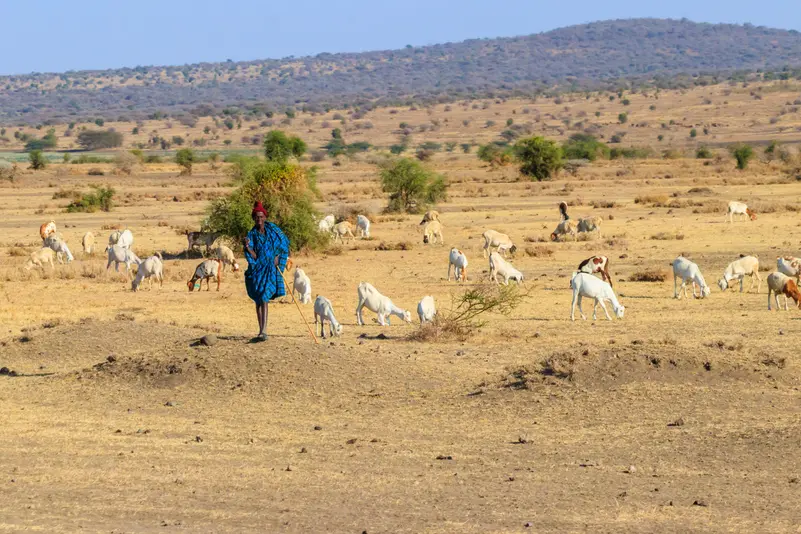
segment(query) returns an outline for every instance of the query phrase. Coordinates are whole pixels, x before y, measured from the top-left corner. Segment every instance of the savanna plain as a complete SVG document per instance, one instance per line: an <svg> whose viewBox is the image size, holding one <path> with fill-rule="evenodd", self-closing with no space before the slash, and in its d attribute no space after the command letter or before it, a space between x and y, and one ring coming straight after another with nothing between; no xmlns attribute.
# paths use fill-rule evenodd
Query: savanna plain
<svg viewBox="0 0 801 534"><path fill-rule="evenodd" d="M514 166L494 168L461 151L437 152L426 165L448 176L449 200L439 205L445 244L423 245L419 215L382 214L386 201L369 155L317 162L322 213L369 213L372 236L292 258L312 280L313 292L331 299L344 335L314 344L292 300L270 304L268 342L250 344L257 325L241 274L225 273L221 291L188 292L186 285L200 256L185 257L185 228L198 229L209 199L232 190L225 166L197 165L189 178L169 163L140 166L132 176L113 176L110 165L53 165L0 184L0 364L16 374L0 376L0 531L91 532L798 532L801 525L801 363L794 348L801 325L799 309L767 311L767 288L721 291L715 286L727 264L745 253L759 256L763 280L781 255L799 256L801 185L782 161L758 155L742 172L725 149L726 143L782 141L793 158L800 136L791 112L770 123L800 92L794 87L764 85L764 98L716 87L662 94L658 100L632 94L629 124L616 124L619 105L591 99L492 102L484 109L436 106L437 129L414 134L416 141L485 142L497 134L477 125L538 114L533 131L563 140L562 115L614 117L600 131L626 130L625 143L653 146L652 157L595 162L541 184L520 178ZM465 339L415 341L417 301L432 294L441 310L466 288L488 283L481 234L488 228L509 234L519 247L512 261L526 276L524 302L507 316L488 314L485 326ZM570 321L570 278L580 261L596 253L608 256L616 293L627 312L622 320L593 319ZM165 256L165 284L133 293L124 274L107 271L102 249L112 228L131 228L140 258L160 250ZM415 316L415 324L376 325L355 325L356 286L367 280ZM39 225L54 218L77 259L54 269L23 271L26 255L40 246ZM87 189L90 183L107 183L117 190L117 205L112 212L66 213L59 190ZM675 300L670 263L680 252L698 264L713 292L708 298ZM423 110L375 110L371 130L353 130L351 139L391 144L397 123L432 120ZM601 235L551 243L560 201L569 203L570 216L601 215ZM448 250L455 245L470 260L467 282L446 281ZM728 200L745 200L757 213L756 221L723 222ZM321 145L330 133L316 117L293 132ZM705 126L716 158L694 159ZM80 238L88 230L99 237L95 254L81 253ZM213 332L219 339L212 347L197 345L198 338ZM87 176L90 166L106 169L105 176ZM688 137L689 124L698 125L698 139ZM680 152L664 159L663 147ZM311 321L311 304L301 308Z"/></svg>

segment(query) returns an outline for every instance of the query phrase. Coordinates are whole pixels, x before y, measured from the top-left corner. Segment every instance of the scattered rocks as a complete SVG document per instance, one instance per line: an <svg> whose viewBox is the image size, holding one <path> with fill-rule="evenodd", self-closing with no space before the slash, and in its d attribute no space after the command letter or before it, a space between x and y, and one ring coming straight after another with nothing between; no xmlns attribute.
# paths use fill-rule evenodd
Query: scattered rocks
<svg viewBox="0 0 801 534"><path fill-rule="evenodd" d="M696 500L691 504L694 506L704 507L708 507L708 503L706 501L702 500L698 499L700 500Z"/></svg>
<svg viewBox="0 0 801 534"><path fill-rule="evenodd" d="M218 338L213 334L208 334L200 338L200 343L205 346L209 346L209 347L213 346L218 342Z"/></svg>
<svg viewBox="0 0 801 534"><path fill-rule="evenodd" d="M169 407L174 407L175 405L176 404L172 401L167 401L164 405L164 406Z"/></svg>
<svg viewBox="0 0 801 534"><path fill-rule="evenodd" d="M108 356L107 357L106 359L108 363L113 363L117 361L115 356L113 354Z"/></svg>
<svg viewBox="0 0 801 534"><path fill-rule="evenodd" d="M525 528L529 528L533 526L534 525L530 522L526 522L524 525Z"/></svg>
<svg viewBox="0 0 801 534"><path fill-rule="evenodd" d="M347 439L346 444L347 444L351 445L356 443L357 439L358 438L352 438L348 440Z"/></svg>
<svg viewBox="0 0 801 534"><path fill-rule="evenodd" d="M679 417L679 418L672 422L667 425L669 427L679 427L684 425L685 423L683 419L684 418Z"/></svg>
<svg viewBox="0 0 801 534"><path fill-rule="evenodd" d="M198 443L202 443L203 441L203 440L200 436L196 436L194 440L194 441Z"/></svg>
<svg viewBox="0 0 801 534"><path fill-rule="evenodd" d="M292 466L288 465L285 470L285 471L290 472L292 471L291 467Z"/></svg>
<svg viewBox="0 0 801 534"><path fill-rule="evenodd" d="M451 455L438 455L436 458L436 460L451 460L453 459Z"/></svg>
<svg viewBox="0 0 801 534"><path fill-rule="evenodd" d="M299 452L299 453L303 454L301 453L307 453L307 449L304 447L302 447Z"/></svg>
<svg viewBox="0 0 801 534"><path fill-rule="evenodd" d="M322 426L316 425L315 427L314 425L314 430L317 431L322 430Z"/></svg>
<svg viewBox="0 0 801 534"><path fill-rule="evenodd" d="M634 474L638 471L637 470L636 466L632 465L631 464L628 468L623 471L624 473L629 474Z"/></svg>
<svg viewBox="0 0 801 534"><path fill-rule="evenodd" d="M712 367L711 363L707 361L707 362L704 363L703 366L706 371L711 371Z"/></svg>

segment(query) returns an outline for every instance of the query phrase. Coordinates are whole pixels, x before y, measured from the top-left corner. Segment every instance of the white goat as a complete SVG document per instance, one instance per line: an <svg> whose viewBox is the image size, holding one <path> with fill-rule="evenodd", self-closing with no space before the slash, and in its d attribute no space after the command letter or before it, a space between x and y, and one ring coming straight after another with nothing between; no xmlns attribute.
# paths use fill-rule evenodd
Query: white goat
<svg viewBox="0 0 801 534"><path fill-rule="evenodd" d="M360 237L365 238L370 238L370 225L371 225L370 221L366 216L359 214L357 217L357 228L360 233Z"/></svg>
<svg viewBox="0 0 801 534"><path fill-rule="evenodd" d="M228 247L224 245L220 245L213 250L213 257L221 260L222 266L223 271L225 271L227 265L231 265L234 272L238 272L240 269L239 265L235 258L233 251Z"/></svg>
<svg viewBox="0 0 801 534"><path fill-rule="evenodd" d="M424 232L423 241L424 244L433 244L437 242L444 245L444 240L442 234L442 227L441 223L437 220L433 220L428 222L424 228Z"/></svg>
<svg viewBox="0 0 801 534"><path fill-rule="evenodd" d="M722 278L717 282L722 291L728 289L730 281L735 280L739 280L740 284L740 292L743 292L743 280L745 276L751 276L751 283L749 291L753 288L755 277L758 281L757 294L760 290L762 280L759 274L759 261L757 257L753 256L741 256L739 259L729 264L725 270Z"/></svg>
<svg viewBox="0 0 801 534"><path fill-rule="evenodd" d="M801 283L801 259L794 257L777 257L777 270L787 276L796 278L796 284Z"/></svg>
<svg viewBox="0 0 801 534"><path fill-rule="evenodd" d="M162 258L158 254L149 257L142 261L138 268L136 275L132 283L132 291L137 291L142 282L147 279L149 283L149 288L152 288L152 278L155 278L159 283L159 287L163 287L163 265Z"/></svg>
<svg viewBox="0 0 801 534"><path fill-rule="evenodd" d="M311 293L312 291L310 279L300 267L296 267L294 275L293 286L293 292L297 293L301 304L307 304L311 302Z"/></svg>
<svg viewBox="0 0 801 534"><path fill-rule="evenodd" d="M550 236L552 241L557 241L561 235L568 235L573 236L574 240L576 239L578 230L578 225L575 221L568 219L561 221L557 226Z"/></svg>
<svg viewBox="0 0 801 534"><path fill-rule="evenodd" d="M134 240L132 232L127 229L122 231L115 231L110 234L106 251L115 245L125 249L130 249Z"/></svg>
<svg viewBox="0 0 801 534"><path fill-rule="evenodd" d="M432 321L437 313L433 297L429 295L424 297L418 304L417 311L419 319L421 324Z"/></svg>
<svg viewBox="0 0 801 534"><path fill-rule="evenodd" d="M334 243L338 240L344 243L344 237L348 235L350 239L355 239L354 235L352 231L352 224L348 221L343 221L333 226L332 231L334 235Z"/></svg>
<svg viewBox="0 0 801 534"><path fill-rule="evenodd" d="M67 263L71 262L74 258L65 241L56 235L51 233L44 241L44 246L48 247L55 252L59 262L63 264L62 254L65 254L67 258Z"/></svg>
<svg viewBox="0 0 801 534"><path fill-rule="evenodd" d="M507 249L510 253L514 254L517 248L508 235L492 230L487 230L481 235L484 239L483 257L487 257L488 252L492 252L490 247L497 247L497 252L502 252L505 256Z"/></svg>
<svg viewBox="0 0 801 534"><path fill-rule="evenodd" d="M729 201L726 218L728 218L730 223L733 223L734 215L742 215L744 220L749 217L752 221L757 219L755 212L748 208L748 207L745 203L734 201Z"/></svg>
<svg viewBox="0 0 801 534"><path fill-rule="evenodd" d="M596 311L598 304L600 304L608 320L612 320L604 303L605 299L611 302L616 316L620 319L624 318L625 307L619 303L611 286L607 283L590 274L578 272L575 272L570 282L570 286L573 290L573 294L571 310L571 321L575 320L575 310L577 303L582 319L586 320L581 305L583 297L593 298L595 300L593 310L593 320L597 319Z"/></svg>
<svg viewBox="0 0 801 534"><path fill-rule="evenodd" d="M406 322L411 324L411 313L396 306L393 303L389 298L383 295L374 287L370 284L365 282L361 282L358 287L358 303L356 311L357 321L357 325L364 325L362 314L362 308L366 306L370 310L378 315L378 321L381 326L390 325L390 316L394 315L400 318Z"/></svg>
<svg viewBox="0 0 801 534"><path fill-rule="evenodd" d="M691 281L692 289L692 294L694 298L703 298L710 295L711 289L707 286L698 266L694 263L680 255L671 264L674 276L674 298L679 299L683 296L687 297L687 292L686 281ZM700 296L696 295L695 286L698 285L700 292ZM681 284L677 289L677 280L681 280Z"/></svg>
<svg viewBox="0 0 801 534"><path fill-rule="evenodd" d="M781 272L774 272L767 277L768 289L768 310L771 311L771 292L775 297L776 305L777 309L781 309L779 302L779 294L784 294L784 309L788 310L787 298L790 297L796 302L796 307L801 307L801 294L795 281Z"/></svg>
<svg viewBox="0 0 801 534"><path fill-rule="evenodd" d="M91 255L95 243L94 234L91 232L86 232L83 237L81 242L84 254Z"/></svg>
<svg viewBox="0 0 801 534"><path fill-rule="evenodd" d="M113 262L115 265L115 271L119 273L119 266L122 262L126 267L126 275L129 280L131 276L130 274L131 264L135 263L135 264L140 265L143 261L135 255L132 250L117 245L113 245L107 249L108 258L107 267L107 272Z"/></svg>
<svg viewBox="0 0 801 534"><path fill-rule="evenodd" d="M330 301L326 298L322 296L317 296L314 303L314 308L315 330L319 319L320 329L320 336L325 339L324 329L324 325L327 320L329 323L329 331L332 337L342 335L343 327L337 320L334 315L334 311Z"/></svg>
<svg viewBox="0 0 801 534"><path fill-rule="evenodd" d="M318 224L318 228L320 232L330 232L333 227L335 223L335 218L333 214L329 214L321 220Z"/></svg>
<svg viewBox="0 0 801 534"><path fill-rule="evenodd" d="M601 216L594 216L592 217L588 217L578 220L577 227L578 233L588 233L597 230L599 240L602 237L601 232L601 224L603 220Z"/></svg>
<svg viewBox="0 0 801 534"><path fill-rule="evenodd" d="M55 254L52 248L44 247L31 253L24 267L26 270L30 270L34 266L42 268L44 271L44 265L48 263L50 264L52 269L55 269L53 260Z"/></svg>
<svg viewBox="0 0 801 534"><path fill-rule="evenodd" d="M454 247L450 250L449 257L449 263L447 280L450 281L451 277L451 269L453 266L456 280L459 281L467 281L467 272L468 260L463 252Z"/></svg>
<svg viewBox="0 0 801 534"><path fill-rule="evenodd" d="M504 285L508 285L509 279L516 281L519 285L523 280L523 274L502 258L499 253L494 251L490 254L489 261L490 271L489 278L499 284L497 277L499 274L504 280Z"/></svg>
<svg viewBox="0 0 801 534"><path fill-rule="evenodd" d="M430 210L425 213L423 218L421 221L420 225L422 225L428 222L435 221L439 221L439 214L438 212L434 210Z"/></svg>

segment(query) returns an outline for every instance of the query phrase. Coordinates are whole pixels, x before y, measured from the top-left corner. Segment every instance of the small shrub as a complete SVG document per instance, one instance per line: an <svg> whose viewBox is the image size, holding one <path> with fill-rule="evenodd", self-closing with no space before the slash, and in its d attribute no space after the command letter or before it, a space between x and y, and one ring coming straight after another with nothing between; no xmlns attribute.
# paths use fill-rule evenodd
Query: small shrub
<svg viewBox="0 0 801 534"><path fill-rule="evenodd" d="M668 278L665 272L661 270L651 268L636 272L630 275L628 280L631 282L663 282Z"/></svg>
<svg viewBox="0 0 801 534"><path fill-rule="evenodd" d="M93 176L103 176L106 174L105 173L102 169L98 168L90 168L87 172L88 175Z"/></svg>
<svg viewBox="0 0 801 534"><path fill-rule="evenodd" d="M683 240L685 236L682 234L674 232L660 232L653 235L651 237L652 240Z"/></svg>
<svg viewBox="0 0 801 534"><path fill-rule="evenodd" d="M747 168L749 162L753 156L753 150L751 146L746 144L742 144L737 146L732 149L732 154L736 160L738 169L743 170Z"/></svg>
<svg viewBox="0 0 801 534"><path fill-rule="evenodd" d="M98 210L108 212L113 209L113 198L116 191L110 187L94 187L92 192L87 193L81 196L81 198L74 201L67 206L67 212L94 212Z"/></svg>
<svg viewBox="0 0 801 534"><path fill-rule="evenodd" d="M47 167L47 161L43 154L41 150L33 150L29 152L30 168L34 170L41 170Z"/></svg>

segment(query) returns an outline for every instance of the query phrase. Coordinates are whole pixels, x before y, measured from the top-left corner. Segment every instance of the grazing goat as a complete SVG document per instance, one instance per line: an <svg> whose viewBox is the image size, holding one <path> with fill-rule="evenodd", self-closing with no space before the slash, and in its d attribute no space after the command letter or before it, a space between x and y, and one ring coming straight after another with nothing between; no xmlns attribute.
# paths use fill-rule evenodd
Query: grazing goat
<svg viewBox="0 0 801 534"><path fill-rule="evenodd" d="M503 253L505 257L507 250L513 255L517 249L508 235L492 230L487 230L482 235L484 240L483 255L486 258L492 247L497 247L497 252Z"/></svg>
<svg viewBox="0 0 801 534"><path fill-rule="evenodd" d="M577 235L578 229L578 224L574 221L566 219L560 222L550 236L551 241L557 241L561 235L572 235L575 241Z"/></svg>
<svg viewBox="0 0 801 534"><path fill-rule="evenodd" d="M83 251L85 255L91 255L95 243L94 234L91 232L86 232L83 237L81 242Z"/></svg>
<svg viewBox="0 0 801 534"><path fill-rule="evenodd" d="M125 249L130 249L134 240L132 232L127 229L122 231L115 231L110 234L106 251L110 248L115 245Z"/></svg>
<svg viewBox="0 0 801 534"><path fill-rule="evenodd" d="M335 223L335 218L333 214L329 214L321 220L320 220L318 224L318 228L320 232L330 232L333 227Z"/></svg>
<svg viewBox="0 0 801 534"><path fill-rule="evenodd" d="M698 266L694 263L680 255L671 264L674 276L674 298L679 299L687 294L686 281L691 281L692 289L692 294L694 298L703 298L709 296L711 292L710 288L707 286ZM700 296L696 295L695 286L698 285L700 292ZM677 280L681 280L681 286L677 288Z"/></svg>
<svg viewBox="0 0 801 534"><path fill-rule="evenodd" d="M43 240L47 239L47 237L53 234L57 231L55 222L52 219L51 221L40 226L40 235Z"/></svg>
<svg viewBox="0 0 801 534"><path fill-rule="evenodd" d="M221 245L213 249L213 257L221 260L222 266L222 270L225 271L227 265L231 265L234 272L238 272L240 269L239 265L235 258L233 251L228 247L224 245Z"/></svg>
<svg viewBox="0 0 801 534"><path fill-rule="evenodd" d="M218 292L220 289L222 278L221 260L217 259L209 259L198 264L192 277L187 283L188 288L191 293L196 288L201 291L203 279L207 281L207 291L210 291L210 278L216 278Z"/></svg>
<svg viewBox="0 0 801 534"><path fill-rule="evenodd" d="M576 230L577 229L578 233L588 233L597 230L599 240L602 236L600 227L603 220L601 216L595 216L579 219Z"/></svg>
<svg viewBox="0 0 801 534"><path fill-rule="evenodd" d="M342 334L343 328L342 326L335 317L333 308L330 301L326 298L322 296L317 296L314 303L314 310L315 330L319 319L320 329L320 337L325 338L324 327L326 321L329 321L329 331L331 336L338 336Z"/></svg>
<svg viewBox="0 0 801 534"><path fill-rule="evenodd" d="M796 302L796 307L801 308L801 293L795 281L783 273L778 272L774 272L767 277L768 291L768 310L771 311L771 292L775 297L776 305L777 309L781 309L779 302L779 294L784 294L784 309L788 310L787 298L790 297Z"/></svg>
<svg viewBox="0 0 801 534"><path fill-rule="evenodd" d="M726 218L728 218L730 223L734 223L733 222L734 215L742 215L744 221L746 218L750 218L751 221L756 220L756 213L750 209L748 207L745 203L734 201L729 201Z"/></svg>
<svg viewBox="0 0 801 534"><path fill-rule="evenodd" d="M137 291L142 282L147 279L149 283L149 288L152 288L152 280L154 276L159 283L159 288L163 287L163 262L161 257L158 253L147 258L139 265L135 278L132 282L132 291Z"/></svg>
<svg viewBox="0 0 801 534"><path fill-rule="evenodd" d="M352 231L352 224L348 221L343 221L333 226L332 231L334 235L334 242L340 240L344 245L344 237L347 236L351 239L355 239L354 235Z"/></svg>
<svg viewBox="0 0 801 534"><path fill-rule="evenodd" d="M499 284L497 277L499 274L504 280L504 285L508 285L509 279L516 281L519 285L523 280L523 274L509 263L504 260L498 252L493 251L490 255L489 260L490 271L489 278Z"/></svg>
<svg viewBox="0 0 801 534"><path fill-rule="evenodd" d="M222 234L218 232L186 232L188 247L186 251L187 258L190 251L193 250L201 245L205 245L205 250L206 254L209 254L210 248L214 243Z"/></svg>
<svg viewBox="0 0 801 534"><path fill-rule="evenodd" d="M358 287L358 303L356 311L357 321L358 326L364 325L362 314L362 308L365 307L377 314L380 326L390 325L390 316L394 315L400 318L406 322L411 324L411 313L396 306L393 303L389 298L383 295L374 287L370 284L365 282L361 282Z"/></svg>
<svg viewBox="0 0 801 534"><path fill-rule="evenodd" d="M777 270L787 276L796 278L796 284L801 283L801 259L793 257L777 257Z"/></svg>
<svg viewBox="0 0 801 534"><path fill-rule="evenodd" d="M360 237L365 238L370 238L370 225L371 225L370 221L366 216L359 214L357 217L357 228L360 233Z"/></svg>
<svg viewBox="0 0 801 534"><path fill-rule="evenodd" d="M24 267L26 270L30 270L34 266L42 268L44 271L44 265L48 263L50 264L52 269L55 269L53 260L55 254L52 248L44 247L31 253Z"/></svg>
<svg viewBox="0 0 801 534"><path fill-rule="evenodd" d="M607 282L612 286L613 286L611 277L608 270L609 262L608 257L600 255L596 255L586 259L579 264L578 271L590 274L600 273L603 280Z"/></svg>
<svg viewBox="0 0 801 534"><path fill-rule="evenodd" d="M743 292L743 280L745 276L751 276L751 283L749 291L753 288L755 277L758 281L757 294L760 290L762 280L759 274L759 261L757 257L753 256L741 256L739 259L729 264L725 270L722 278L718 282L720 289L724 292L729 286L730 281L735 280L739 280L740 284L740 292Z"/></svg>
<svg viewBox="0 0 801 534"><path fill-rule="evenodd" d="M434 220L427 223L424 229L423 244L433 244L439 241L440 244L444 244L444 240L442 234L442 225L438 220Z"/></svg>
<svg viewBox="0 0 801 534"><path fill-rule="evenodd" d="M431 210L425 213L422 220L421 221L420 225L433 221L439 221L439 214L437 211Z"/></svg>
<svg viewBox="0 0 801 534"><path fill-rule="evenodd" d="M425 296L418 304L417 311L420 322L422 325L426 322L432 322L437 312L436 309L434 300L432 296Z"/></svg>
<svg viewBox="0 0 801 534"><path fill-rule="evenodd" d="M559 203L560 220L563 221L568 220L569 218L567 211L568 207L567 203L563 201Z"/></svg>
<svg viewBox="0 0 801 534"><path fill-rule="evenodd" d="M65 241L55 234L50 234L45 240L43 245L51 249L55 252L59 262L63 264L62 254L66 255L67 263L71 262L74 258Z"/></svg>
<svg viewBox="0 0 801 534"><path fill-rule="evenodd" d="M464 253L456 248L451 248L449 255L449 263L447 280L450 281L451 277L451 269L453 266L456 280L465 282L467 279L467 271L468 261Z"/></svg>
<svg viewBox="0 0 801 534"><path fill-rule="evenodd" d="M587 273L575 272L571 280L570 285L573 292L571 311L571 321L575 320L575 310L577 303L582 319L586 320L581 304L583 297L593 298L595 300L593 308L593 320L597 319L596 311L598 304L600 304L608 320L612 320L604 303L605 299L611 302L616 316L620 319L624 318L625 307L619 303L611 286L607 283Z"/></svg>
<svg viewBox="0 0 801 534"><path fill-rule="evenodd" d="M131 250L118 245L114 245L107 249L108 258L107 267L107 272L113 262L115 265L115 271L119 273L119 265L122 263L126 265L126 275L130 280L130 270L133 263L140 265L143 261Z"/></svg>
<svg viewBox="0 0 801 534"><path fill-rule="evenodd" d="M310 279L300 267L296 267L293 282L293 292L297 293L301 304L307 304L311 302L311 293L312 291Z"/></svg>

